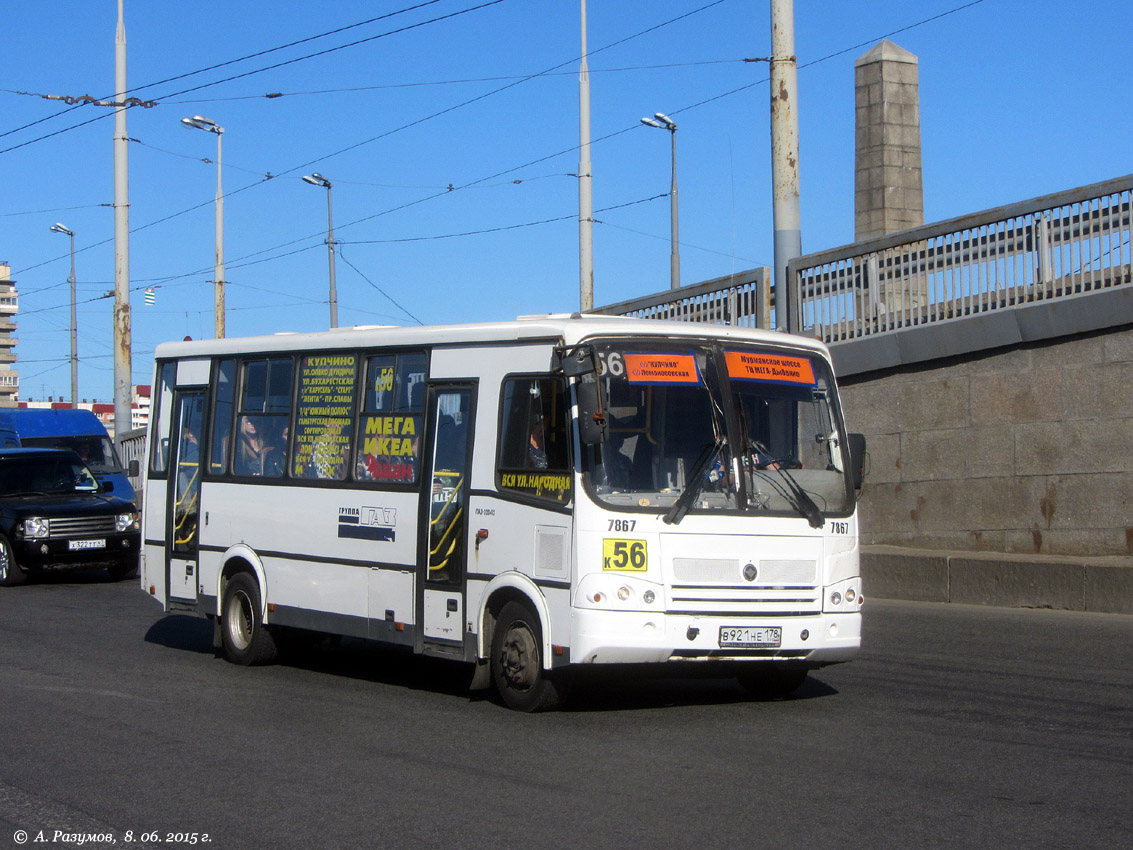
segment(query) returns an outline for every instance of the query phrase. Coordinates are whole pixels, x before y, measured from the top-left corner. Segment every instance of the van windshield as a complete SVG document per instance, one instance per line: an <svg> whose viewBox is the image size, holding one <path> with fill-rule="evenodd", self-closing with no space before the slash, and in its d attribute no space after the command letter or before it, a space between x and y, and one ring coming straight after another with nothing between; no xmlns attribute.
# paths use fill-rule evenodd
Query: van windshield
<svg viewBox="0 0 1133 850"><path fill-rule="evenodd" d="M724 510L806 517L816 528L825 516L847 515L853 508L853 495L832 378L824 360L809 353L726 343L663 341L594 343L599 356L599 375L608 416L609 440L604 444L583 447L582 472L587 489L599 502L621 509L662 511L672 522L688 511Z"/></svg>
<svg viewBox="0 0 1133 850"><path fill-rule="evenodd" d="M55 435L46 437L24 438L21 444L26 447L66 449L75 451L83 461L96 475L115 474L123 473L123 470L109 437L96 435L78 436Z"/></svg>

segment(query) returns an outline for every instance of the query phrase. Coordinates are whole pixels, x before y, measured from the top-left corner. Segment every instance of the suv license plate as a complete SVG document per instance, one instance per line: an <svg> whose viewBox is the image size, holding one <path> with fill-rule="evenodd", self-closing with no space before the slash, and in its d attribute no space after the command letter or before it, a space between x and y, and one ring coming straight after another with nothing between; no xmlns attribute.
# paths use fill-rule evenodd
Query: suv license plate
<svg viewBox="0 0 1133 850"><path fill-rule="evenodd" d="M68 543L68 549L72 551L98 549L104 549L106 546L106 539L86 539L84 540L70 540Z"/></svg>
<svg viewBox="0 0 1133 850"><path fill-rule="evenodd" d="M781 627L736 627L724 626L719 628L719 639L718 643L721 648L777 648L781 646Z"/></svg>

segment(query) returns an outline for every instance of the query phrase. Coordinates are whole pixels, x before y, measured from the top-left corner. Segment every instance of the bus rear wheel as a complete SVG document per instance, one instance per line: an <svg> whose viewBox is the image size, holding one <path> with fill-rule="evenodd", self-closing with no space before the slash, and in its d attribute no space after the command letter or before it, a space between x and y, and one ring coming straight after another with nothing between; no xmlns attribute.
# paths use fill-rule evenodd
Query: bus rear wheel
<svg viewBox="0 0 1133 850"><path fill-rule="evenodd" d="M229 661L245 666L267 664L274 660L277 654L276 642L262 619L259 588L256 581L250 574L242 572L232 576L225 588L221 612L221 635L225 654Z"/></svg>
<svg viewBox="0 0 1133 850"><path fill-rule="evenodd" d="M518 602L507 602L497 618L492 644L490 663L493 682L506 705L513 710L528 712L553 710L559 706L565 694L565 682L561 672L557 675L543 669L541 628L537 617L528 606Z"/></svg>

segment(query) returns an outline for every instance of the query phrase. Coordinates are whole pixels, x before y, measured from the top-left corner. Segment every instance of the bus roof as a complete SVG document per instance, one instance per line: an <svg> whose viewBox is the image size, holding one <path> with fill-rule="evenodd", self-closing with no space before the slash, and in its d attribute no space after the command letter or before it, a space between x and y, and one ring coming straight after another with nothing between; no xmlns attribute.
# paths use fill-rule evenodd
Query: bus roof
<svg viewBox="0 0 1133 850"><path fill-rule="evenodd" d="M280 352L380 346L438 346L547 340L573 345L595 336L687 337L692 338L732 339L741 342L808 349L828 357L826 346L816 339L726 325L564 313L521 317L513 321L427 326L357 326L310 333L279 333L273 335L162 343L156 348L155 359L264 352Z"/></svg>

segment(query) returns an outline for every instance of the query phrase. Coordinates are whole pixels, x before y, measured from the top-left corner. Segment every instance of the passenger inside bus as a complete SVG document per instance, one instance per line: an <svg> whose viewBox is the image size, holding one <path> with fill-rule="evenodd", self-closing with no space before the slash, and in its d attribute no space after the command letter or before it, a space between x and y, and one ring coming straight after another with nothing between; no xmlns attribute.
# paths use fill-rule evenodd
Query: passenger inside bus
<svg viewBox="0 0 1133 850"><path fill-rule="evenodd" d="M245 416L240 420L238 445L234 465L234 472L239 475L262 475L262 459L263 443L256 424L251 417Z"/></svg>
<svg viewBox="0 0 1133 850"><path fill-rule="evenodd" d="M535 469L547 469L548 465L547 454L545 448L545 434L542 416L536 412L531 419L528 452L528 467Z"/></svg>

